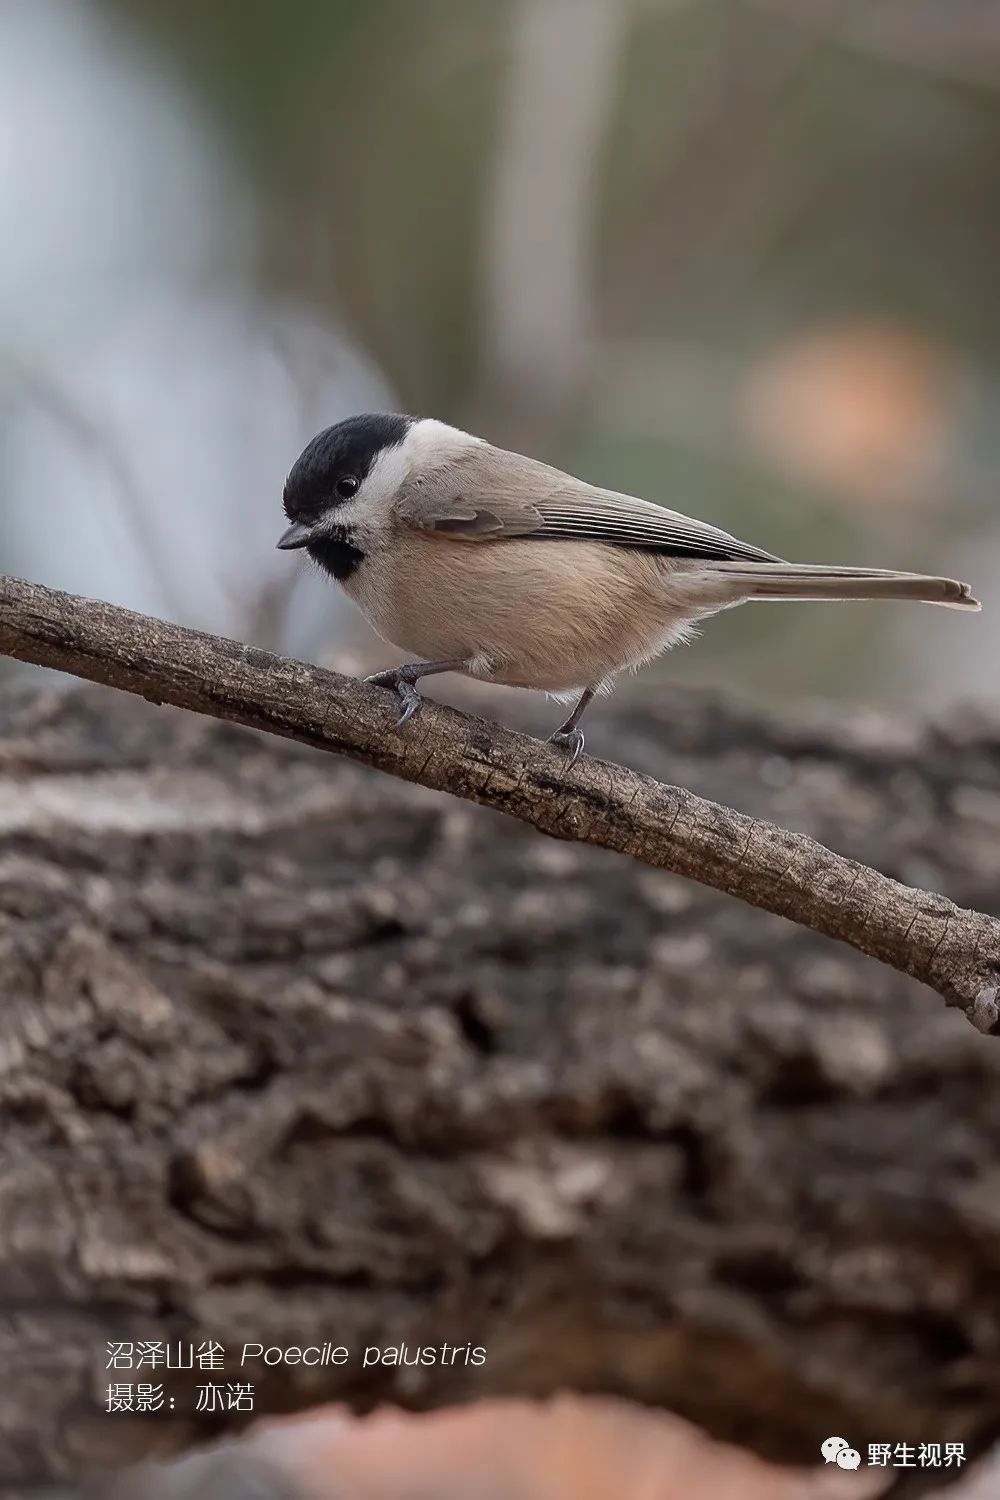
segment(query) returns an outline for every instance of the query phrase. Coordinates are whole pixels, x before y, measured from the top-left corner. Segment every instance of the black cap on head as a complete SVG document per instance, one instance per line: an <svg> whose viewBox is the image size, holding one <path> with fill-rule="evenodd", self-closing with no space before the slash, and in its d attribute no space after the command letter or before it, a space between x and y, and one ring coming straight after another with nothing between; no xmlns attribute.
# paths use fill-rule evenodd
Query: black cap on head
<svg viewBox="0 0 1000 1500"><path fill-rule="evenodd" d="M362 482L370 472L379 453L402 442L412 424L413 418L398 414L365 414L346 419L320 432L305 448L288 474L283 493L283 508L290 520L310 523L331 506L343 500L337 490L338 481L349 478Z"/></svg>

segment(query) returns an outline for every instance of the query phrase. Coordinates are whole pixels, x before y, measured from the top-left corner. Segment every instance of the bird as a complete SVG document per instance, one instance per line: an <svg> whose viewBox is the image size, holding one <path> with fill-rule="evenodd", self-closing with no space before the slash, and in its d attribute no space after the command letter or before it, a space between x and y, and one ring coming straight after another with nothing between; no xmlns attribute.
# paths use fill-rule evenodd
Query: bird
<svg viewBox="0 0 1000 1500"><path fill-rule="evenodd" d="M283 507L288 524L276 545L283 550L301 549L352 598L379 636L403 652L421 658L367 677L364 681L394 690L400 702L399 728L422 706L417 684L432 674L458 672L486 682L538 689L575 706L550 737L574 765L585 745L579 721L596 695L609 691L619 673L637 670L692 634L701 619L748 601L903 599L978 611L968 583L887 569L795 564L740 540L716 526L649 501L587 483L539 460L506 450L434 418L371 412L347 418L317 433L294 462L283 487Z"/></svg>

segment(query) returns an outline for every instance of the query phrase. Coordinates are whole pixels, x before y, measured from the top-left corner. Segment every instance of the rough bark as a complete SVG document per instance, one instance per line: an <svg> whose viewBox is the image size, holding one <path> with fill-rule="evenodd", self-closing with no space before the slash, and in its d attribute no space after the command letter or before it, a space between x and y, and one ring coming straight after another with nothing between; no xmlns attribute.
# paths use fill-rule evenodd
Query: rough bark
<svg viewBox="0 0 1000 1500"><path fill-rule="evenodd" d="M189 1411L195 1375L165 1378L177 1407L152 1419L103 1414L105 1368L107 1339L349 1346L344 1367L278 1367L256 1380L258 1409L276 1412L331 1398L430 1405L496 1392L607 1391L666 1406L778 1460L810 1461L833 1431L855 1443L962 1440L978 1451L1000 1430L1000 1050L910 979L815 934L603 849L540 839L519 823L300 746L100 690L34 683L0 696L0 1493L19 1496L139 1453L205 1439L224 1424ZM770 722L718 703L672 699L660 711L611 704L594 719L593 743L645 771L763 814L966 904L993 905L1000 868L1000 725L971 719L922 725L848 718ZM442 1343L484 1345L485 1366L361 1370L363 1345ZM283 666L275 694L318 693L327 679ZM432 728L470 746L483 731L441 711ZM383 730L384 709L347 687L367 723ZM315 735L339 736L343 703ZM611 770L588 767L584 787Z"/></svg>
<svg viewBox="0 0 1000 1500"><path fill-rule="evenodd" d="M796 833L631 772L622 766L587 759L568 772L564 753L431 703L403 732L392 728L399 706L395 696L343 676L115 607L9 577L0 579L0 651L23 661L54 667L149 698L258 728L362 761L394 775L506 812L555 837L597 844L714 887L842 941L931 985L981 1031L1000 1034L1000 920L976 911L963 910L942 896L911 888Z"/></svg>

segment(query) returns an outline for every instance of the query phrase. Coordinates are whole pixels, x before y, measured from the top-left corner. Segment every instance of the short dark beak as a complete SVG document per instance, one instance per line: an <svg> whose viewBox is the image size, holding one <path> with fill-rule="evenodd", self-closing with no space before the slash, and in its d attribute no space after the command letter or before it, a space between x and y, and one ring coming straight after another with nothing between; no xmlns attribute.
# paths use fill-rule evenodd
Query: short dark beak
<svg viewBox="0 0 1000 1500"><path fill-rule="evenodd" d="M289 526L287 530L283 533L276 545L279 550L290 550L302 548L307 545L311 538L312 534L311 528L301 523L297 522Z"/></svg>

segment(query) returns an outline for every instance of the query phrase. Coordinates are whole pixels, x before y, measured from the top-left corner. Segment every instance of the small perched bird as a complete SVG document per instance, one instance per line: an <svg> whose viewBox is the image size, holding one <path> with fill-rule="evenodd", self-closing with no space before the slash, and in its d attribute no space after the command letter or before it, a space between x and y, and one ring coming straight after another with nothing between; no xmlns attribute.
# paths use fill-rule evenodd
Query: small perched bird
<svg viewBox="0 0 1000 1500"><path fill-rule="evenodd" d="M551 738L576 762L584 743L578 722L590 701L625 670L635 670L689 635L697 620L750 600L907 599L972 610L981 608L965 583L907 572L788 563L717 528L654 503L590 485L541 462L510 452L433 419L369 413L342 421L315 436L294 464L284 486L283 505L290 524L277 544L280 549L305 548L315 562L340 582L382 639L424 658L365 679L394 689L402 702L401 725L421 706L415 683L432 673L459 672L490 682L539 689L579 701Z"/></svg>

